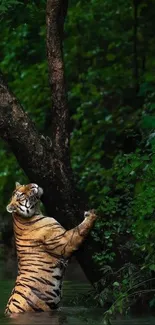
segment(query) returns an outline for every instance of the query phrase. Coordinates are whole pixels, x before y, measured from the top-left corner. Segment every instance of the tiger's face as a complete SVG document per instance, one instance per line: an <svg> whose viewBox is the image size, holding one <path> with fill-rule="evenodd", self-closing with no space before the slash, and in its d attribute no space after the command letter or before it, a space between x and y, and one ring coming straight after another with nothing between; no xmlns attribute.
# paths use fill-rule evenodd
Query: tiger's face
<svg viewBox="0 0 155 325"><path fill-rule="evenodd" d="M7 206L7 208L6 208L9 213L16 213L22 216L23 217L32 217L35 213L38 201L39 201L41 196L43 193L43 189L36 184L32 183L27 185L22 185L18 183L16 183L16 187L12 195L10 202Z"/></svg>

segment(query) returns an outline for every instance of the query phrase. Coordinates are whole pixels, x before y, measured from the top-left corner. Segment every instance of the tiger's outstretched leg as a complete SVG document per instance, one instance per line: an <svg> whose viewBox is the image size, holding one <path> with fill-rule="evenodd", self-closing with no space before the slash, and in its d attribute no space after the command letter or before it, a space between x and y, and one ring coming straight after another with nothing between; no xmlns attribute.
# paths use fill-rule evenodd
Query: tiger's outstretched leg
<svg viewBox="0 0 155 325"><path fill-rule="evenodd" d="M69 257L75 250L77 250L82 243L85 239L92 227L97 217L94 210L92 210L85 212L84 215L85 218L83 222L74 228L70 230L67 231L64 236L65 243L66 243L64 247L64 255L65 257Z"/></svg>
<svg viewBox="0 0 155 325"><path fill-rule="evenodd" d="M46 230L43 241L44 241L46 251L50 252L52 255L52 253L65 258L69 258L75 250L77 250L82 243L85 239L87 235L92 228L95 221L97 217L94 210L91 210L84 213L85 218L81 224L70 230L65 230L55 219L53 226L52 224L47 227Z"/></svg>

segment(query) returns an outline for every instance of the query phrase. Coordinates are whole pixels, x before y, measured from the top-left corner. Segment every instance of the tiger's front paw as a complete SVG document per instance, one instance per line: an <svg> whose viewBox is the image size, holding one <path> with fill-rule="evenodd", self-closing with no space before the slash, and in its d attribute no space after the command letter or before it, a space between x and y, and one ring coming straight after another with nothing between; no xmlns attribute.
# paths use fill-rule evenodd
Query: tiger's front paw
<svg viewBox="0 0 155 325"><path fill-rule="evenodd" d="M85 219L88 218L92 220L96 220L97 216L94 209L87 211L84 212L84 217Z"/></svg>

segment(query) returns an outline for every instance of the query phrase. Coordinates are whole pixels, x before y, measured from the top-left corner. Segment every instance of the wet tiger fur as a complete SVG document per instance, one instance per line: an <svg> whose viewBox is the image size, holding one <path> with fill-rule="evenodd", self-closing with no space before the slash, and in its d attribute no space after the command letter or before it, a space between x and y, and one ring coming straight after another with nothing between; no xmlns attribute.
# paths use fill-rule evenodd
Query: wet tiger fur
<svg viewBox="0 0 155 325"><path fill-rule="evenodd" d="M61 288L64 272L69 258L84 240L89 231L92 227L96 218L96 216L93 210L84 213L85 220L78 226L67 231L53 218L45 216L41 213L39 206L40 198L44 191L36 184L21 185L17 183L10 202L7 207L7 211L13 215L13 226L17 252L18 266L18 273L14 288L12 292L5 311L6 314L13 315L13 313L36 312L50 311L50 310L58 307L61 299Z"/></svg>

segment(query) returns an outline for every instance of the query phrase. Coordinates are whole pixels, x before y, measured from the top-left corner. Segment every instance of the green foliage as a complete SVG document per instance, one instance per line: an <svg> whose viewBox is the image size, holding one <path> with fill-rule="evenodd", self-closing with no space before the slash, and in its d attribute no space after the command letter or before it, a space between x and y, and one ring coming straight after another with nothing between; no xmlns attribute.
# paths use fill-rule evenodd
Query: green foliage
<svg viewBox="0 0 155 325"><path fill-rule="evenodd" d="M37 125L38 128L42 133L45 128L48 134L48 112L50 105L50 90L48 84L48 76L45 47L45 1L41 1L39 4L34 1L25 5L21 2L9 0L1 2L0 10L2 14L1 25L1 40L0 49L2 58L0 68L6 76L10 87L22 104L25 110ZM8 147L4 143L0 142L0 194L1 198L0 203L1 213L4 223L6 222L6 204L7 204L14 186L15 181L23 182L27 181L27 179L18 165L15 158L10 151ZM21 13L21 5L22 7L22 16Z"/></svg>
<svg viewBox="0 0 155 325"><path fill-rule="evenodd" d="M0 16L5 14L9 10L13 7L17 5L21 4L23 3L17 0L1 0L0 5Z"/></svg>
<svg viewBox="0 0 155 325"><path fill-rule="evenodd" d="M136 304L137 299L141 296L149 296L146 305L154 301L148 293L147 288L154 294L150 284L146 281L151 278L155 263L154 256L154 228L155 224L154 217L155 206L154 201L154 194L155 184L154 180L155 166L154 150L155 146L155 122L154 118L155 104L154 81L152 49L155 49L155 44L151 26L154 22L152 11L155 6L155 2L151 0L150 4L140 3L138 13L139 24L137 37L138 57L137 56L139 92L136 94L133 61L134 57L133 48L133 33L134 15L131 1L101 1L91 1L88 5L87 1L79 1L76 5L72 6L69 12L67 28L68 35L72 27L72 35L67 37L65 44L66 73L70 82L69 101L71 109L76 106L77 110L73 111L72 118L73 130L71 136L71 143L72 163L78 183L79 188L87 192L91 206L96 208L100 216L92 233L94 237L100 244L102 248L102 252L93 256L103 272L103 284L104 289L98 298L101 305L105 305L106 299L114 305L109 311L116 309L122 312L129 306L131 300ZM134 274L127 267L125 273L118 274L120 269L128 262L128 257L139 276L139 280L137 279L131 284ZM142 278L146 280L145 290L138 292L134 291L134 286L139 283ZM104 271L105 266L112 269L112 276L115 280L105 279ZM132 291L131 299L129 298L129 286ZM147 66L145 53L147 46ZM145 270L142 275L140 270Z"/></svg>
<svg viewBox="0 0 155 325"><path fill-rule="evenodd" d="M95 298L100 305L111 306L107 313L108 317L116 311L122 313L132 307L140 299L146 300L146 305L150 307L154 306L154 282L150 280L155 269L155 220L154 216L155 210L154 196L155 182L155 78L154 74L155 62L154 58L155 44L154 34L155 20L155 1L138 1L138 22L136 40L134 33L134 11L133 2L129 1L73 0L70 4L65 28L64 47L64 56L68 89L68 95L71 118L71 158L77 184L79 188L87 193L90 206L96 208L100 217L93 230L92 234L101 247L101 254L94 254L94 259L103 272L103 280L95 286L102 286L101 292L96 294ZM20 100L24 108L36 123L39 130L48 133L50 100L50 91L48 83L48 69L46 59L45 30L45 1L41 0L21 5L18 1L2 1L0 9L3 13L0 49L1 55L1 69L6 75L11 88ZM5 206L15 180L24 181L25 177L7 147L1 142L0 147L0 203L1 213L5 215ZM135 65L138 70L138 74L135 78ZM134 49L134 41L136 41L137 53ZM21 15L21 6L24 8Z"/></svg>

